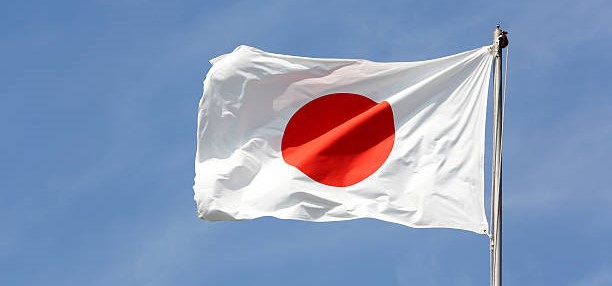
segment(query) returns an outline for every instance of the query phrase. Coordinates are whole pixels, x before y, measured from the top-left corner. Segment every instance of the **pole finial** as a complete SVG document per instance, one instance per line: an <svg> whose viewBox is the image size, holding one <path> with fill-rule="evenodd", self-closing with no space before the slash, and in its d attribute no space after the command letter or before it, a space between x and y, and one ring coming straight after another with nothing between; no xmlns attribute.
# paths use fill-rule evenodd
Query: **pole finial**
<svg viewBox="0 0 612 286"><path fill-rule="evenodd" d="M498 22L494 31L494 43L500 50L508 46L507 31L501 30L500 25Z"/></svg>

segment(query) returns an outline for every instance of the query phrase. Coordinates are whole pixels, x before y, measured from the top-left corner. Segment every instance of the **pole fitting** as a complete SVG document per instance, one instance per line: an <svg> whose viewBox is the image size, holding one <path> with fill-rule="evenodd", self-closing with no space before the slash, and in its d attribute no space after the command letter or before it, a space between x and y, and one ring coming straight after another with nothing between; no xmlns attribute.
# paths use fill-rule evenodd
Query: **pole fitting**
<svg viewBox="0 0 612 286"><path fill-rule="evenodd" d="M502 49L508 46L508 41L507 36L508 32L501 29L499 24L497 24L495 29L494 32L494 45L495 43L497 49Z"/></svg>

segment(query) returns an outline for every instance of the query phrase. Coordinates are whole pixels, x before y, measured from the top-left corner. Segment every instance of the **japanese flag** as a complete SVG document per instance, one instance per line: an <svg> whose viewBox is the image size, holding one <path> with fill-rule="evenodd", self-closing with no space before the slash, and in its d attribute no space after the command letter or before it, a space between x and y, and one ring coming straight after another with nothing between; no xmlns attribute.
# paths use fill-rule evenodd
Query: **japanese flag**
<svg viewBox="0 0 612 286"><path fill-rule="evenodd" d="M209 220L242 220L265 216L312 221L334 221L369 217L413 227L447 227L487 234L484 206L484 143L486 104L492 57L489 46L442 58L418 62L379 63L362 60L309 58L268 53L251 47L241 46L231 53L211 60L213 64L204 81L204 91L199 107L194 191L199 217Z"/></svg>

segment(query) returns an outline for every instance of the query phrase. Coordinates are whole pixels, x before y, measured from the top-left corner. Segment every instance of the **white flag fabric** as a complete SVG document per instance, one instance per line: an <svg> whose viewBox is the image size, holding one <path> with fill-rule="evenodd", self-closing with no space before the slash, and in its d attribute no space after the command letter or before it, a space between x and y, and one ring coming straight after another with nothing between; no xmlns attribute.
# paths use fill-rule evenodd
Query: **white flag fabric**
<svg viewBox="0 0 612 286"><path fill-rule="evenodd" d="M264 216L311 221L335 221L362 218L373 218L419 228L441 227L461 229L486 234L488 228L484 208L484 141L488 87L493 56L488 46L442 58L417 62L378 63L364 60L307 58L269 53L247 46L240 46L231 53L211 60L213 64L204 81L204 91L199 107L194 193L199 217L210 221L251 219Z"/></svg>

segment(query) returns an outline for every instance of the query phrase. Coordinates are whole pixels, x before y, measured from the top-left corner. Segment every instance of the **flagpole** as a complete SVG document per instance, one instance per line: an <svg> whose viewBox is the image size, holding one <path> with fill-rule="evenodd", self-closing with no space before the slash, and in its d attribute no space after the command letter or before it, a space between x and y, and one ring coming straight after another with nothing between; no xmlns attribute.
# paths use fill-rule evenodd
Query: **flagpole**
<svg viewBox="0 0 612 286"><path fill-rule="evenodd" d="M493 90L494 94L493 99L493 116L494 120L493 129L493 142L492 171L491 219L492 223L491 228L490 242L491 248L490 259L491 267L490 272L491 282L491 286L501 286L502 270L502 186L502 147L503 119L504 101L502 97L502 49L508 45L508 41L506 35L506 31L501 30L499 23L493 32L494 36L493 43L493 47L495 56L494 67Z"/></svg>

